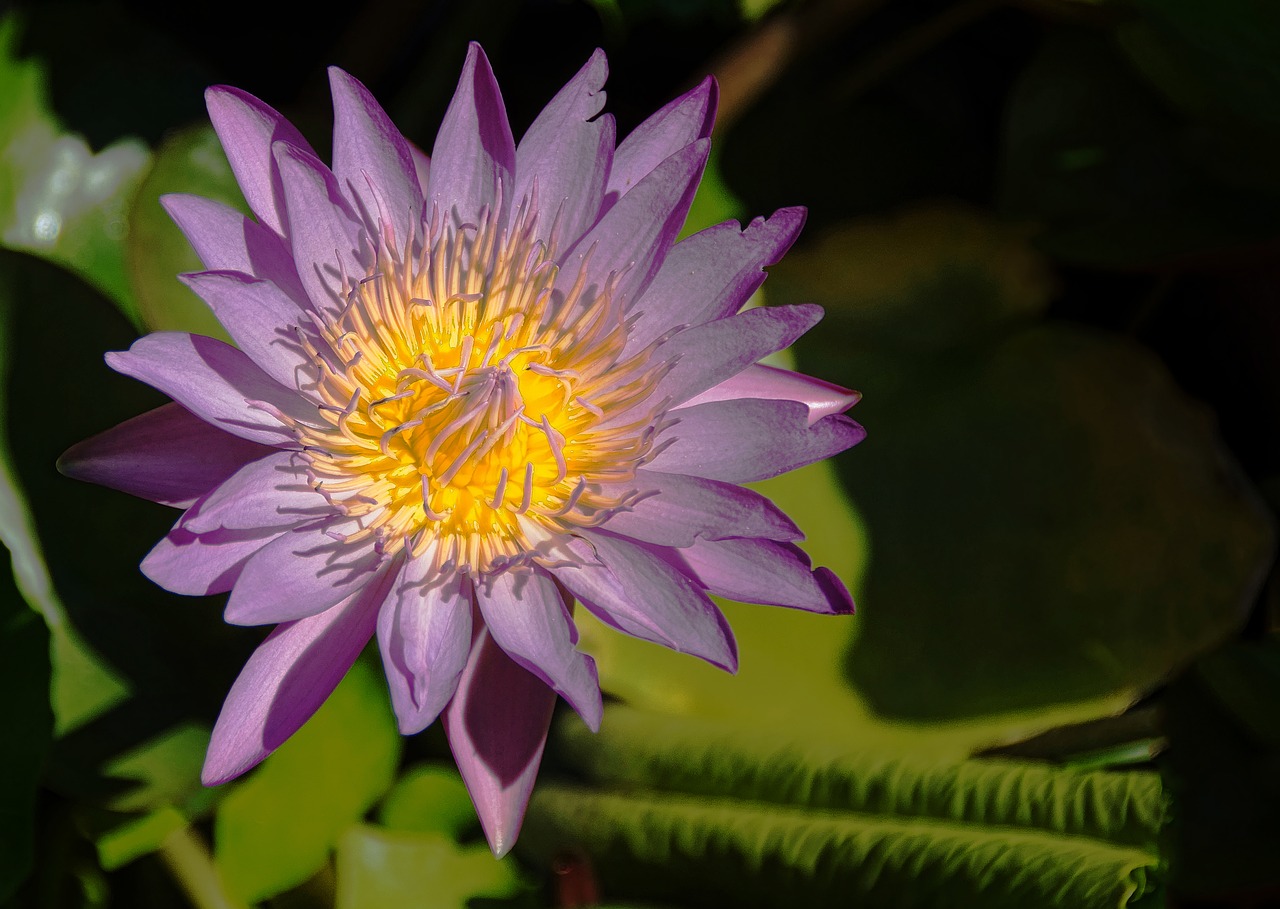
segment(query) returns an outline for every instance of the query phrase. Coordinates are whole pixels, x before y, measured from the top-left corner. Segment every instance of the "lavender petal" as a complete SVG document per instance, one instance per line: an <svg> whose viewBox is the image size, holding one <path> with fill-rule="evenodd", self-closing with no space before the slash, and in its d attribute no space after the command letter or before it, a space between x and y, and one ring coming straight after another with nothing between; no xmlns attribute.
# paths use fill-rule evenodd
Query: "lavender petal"
<svg viewBox="0 0 1280 909"><path fill-rule="evenodd" d="M315 407L271 378L243 352L219 340L180 332L156 332L138 339L127 352L108 352L105 358L109 366L122 374L137 378L169 396L195 414L218 428L248 440L278 447L295 447L297 443L293 434L275 413L303 422L315 424L320 418Z"/></svg>
<svg viewBox="0 0 1280 909"><path fill-rule="evenodd" d="M859 393L810 376L762 364L756 364L684 402L683 408L711 402L748 398L798 401L808 408L809 426L827 416L845 412L862 398Z"/></svg>
<svg viewBox="0 0 1280 909"><path fill-rule="evenodd" d="M294 126L270 106L242 90L228 86L213 86L205 92L206 102L211 120L245 198L261 223L281 236L285 234L280 178L273 158L272 145L279 140L313 154L310 146Z"/></svg>
<svg viewBox="0 0 1280 909"><path fill-rule="evenodd" d="M329 77L334 106L333 173L374 235L385 234L391 248L399 250L416 230L422 214L423 199L412 154L408 143L364 85L338 67L329 67Z"/></svg>
<svg viewBox="0 0 1280 909"><path fill-rule="evenodd" d="M653 281L634 304L631 314L636 320L625 347L626 354L637 353L674 327L698 325L737 313L766 278L764 267L778 262L796 239L806 219L804 208L784 208L768 219L757 218L744 229L732 220L703 230L677 243L670 251Z"/></svg>
<svg viewBox="0 0 1280 909"><path fill-rule="evenodd" d="M737 669L737 651L733 635L723 615L698 586L669 562L645 547L599 531L584 534L571 546L580 556L578 564L552 567L552 574L591 612L608 624L628 634L699 657L732 673Z"/></svg>
<svg viewBox="0 0 1280 909"><path fill-rule="evenodd" d="M506 655L485 629L479 630L455 695L443 715L446 734L457 765L477 811L484 832L495 856L504 856L515 843L540 764L557 695L540 680Z"/></svg>
<svg viewBox="0 0 1280 909"><path fill-rule="evenodd" d="M487 576L476 587L476 600L493 640L516 662L539 677L569 703L592 731L598 730L603 708L596 667L592 658L576 649L577 631L559 589L550 577L537 570L523 568L509 570Z"/></svg>
<svg viewBox="0 0 1280 909"><path fill-rule="evenodd" d="M221 431L174 402L133 418L71 447L58 460L58 469L68 477L105 486L166 505L185 509L243 466L276 450Z"/></svg>
<svg viewBox="0 0 1280 909"><path fill-rule="evenodd" d="M670 412L675 421L656 436L659 453L646 464L649 469L670 473L680 473L737 483L766 479L834 455L858 443L866 436L863 428L844 415L827 416L809 426L808 408L799 402L744 399L699 404Z"/></svg>
<svg viewBox="0 0 1280 909"><path fill-rule="evenodd" d="M803 535L791 520L765 496L741 486L687 475L667 474L640 469L631 483L604 486L604 494L613 498L635 490L641 496L634 505L610 517L603 526L609 533L663 546L691 546L696 539L723 539L731 537L757 537L785 541L801 540Z"/></svg>
<svg viewBox="0 0 1280 909"><path fill-rule="evenodd" d="M476 222L482 210L500 205L502 210L494 213L502 224L513 200L509 198L516 161L514 142L502 97L488 60L480 46L473 42L470 46L459 82L437 136L431 156L432 163L427 203L447 224Z"/></svg>
<svg viewBox="0 0 1280 909"><path fill-rule="evenodd" d="M445 578L433 577L434 561L425 557L408 561L396 582L379 617L377 636L400 732L407 735L420 732L432 723L454 695L471 650L473 597L470 581L458 574Z"/></svg>
<svg viewBox="0 0 1280 909"><path fill-rule="evenodd" d="M379 611L394 572L387 572L341 603L317 615L278 626L254 652L230 690L214 728L202 773L204 785L217 785L239 776L259 763L306 722L334 690L372 635Z"/></svg>
<svg viewBox="0 0 1280 909"><path fill-rule="evenodd" d="M676 554L711 593L738 601L786 607L833 615L854 613L854 605L847 588L828 568L813 570L808 556L793 544L757 539L731 539L719 541L698 540L690 547L677 550Z"/></svg>
<svg viewBox="0 0 1280 909"><path fill-rule="evenodd" d="M263 547L245 565L227 603L224 618L230 624L255 625L283 622L315 615L337 603L371 582L386 560L375 549L375 540L371 537L357 543L345 542L334 537L354 528L353 522L328 521L290 529Z"/></svg>

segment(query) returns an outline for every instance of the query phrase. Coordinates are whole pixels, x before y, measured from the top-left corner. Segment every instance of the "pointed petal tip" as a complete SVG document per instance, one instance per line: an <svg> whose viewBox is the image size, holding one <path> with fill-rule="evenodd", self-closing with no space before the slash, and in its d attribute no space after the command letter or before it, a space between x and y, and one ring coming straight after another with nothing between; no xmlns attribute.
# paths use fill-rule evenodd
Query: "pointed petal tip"
<svg viewBox="0 0 1280 909"><path fill-rule="evenodd" d="M204 92L204 96L206 103L206 107L211 106L225 95L234 93L236 90L231 86L223 84L216 84L207 87Z"/></svg>
<svg viewBox="0 0 1280 909"><path fill-rule="evenodd" d="M235 86L224 84L215 84L205 89L204 96L207 110L216 124L218 112L232 113L232 109L242 107L246 105L263 110L270 111L275 110L260 99L248 92Z"/></svg>
<svg viewBox="0 0 1280 909"><path fill-rule="evenodd" d="M212 740L201 771L201 784L207 787L216 787L229 783L255 767L266 755L259 756L255 759L242 756L237 760L229 760L229 755L215 752Z"/></svg>
<svg viewBox="0 0 1280 909"><path fill-rule="evenodd" d="M485 830L486 837L492 853L496 859L502 859L510 852L514 845L519 826L510 836L504 836L501 830L491 837L487 828Z"/></svg>
<svg viewBox="0 0 1280 909"><path fill-rule="evenodd" d="M807 220L809 212L806 206L798 205L796 206L786 206L775 211L769 220L773 220L773 218L781 218L785 220L799 220L802 224Z"/></svg>
<svg viewBox="0 0 1280 909"><path fill-rule="evenodd" d="M402 736L411 736L416 735L422 732L431 725L435 717L428 718L422 717L402 716L397 713L397 726L398 730Z"/></svg>
<svg viewBox="0 0 1280 909"><path fill-rule="evenodd" d="M494 804L488 804L483 807L473 800L484 836L495 858L503 858L513 849L522 828L528 793L522 799L503 799Z"/></svg>
<svg viewBox="0 0 1280 909"><path fill-rule="evenodd" d="M826 595L831 606L831 615L853 615L856 611L856 607L850 591L844 583L830 568L820 567L814 570L815 580L822 592Z"/></svg>
<svg viewBox="0 0 1280 909"><path fill-rule="evenodd" d="M127 357L128 351L108 351L103 354L104 361L110 368L119 373L126 374L127 364Z"/></svg>
<svg viewBox="0 0 1280 909"><path fill-rule="evenodd" d="M190 197L191 194L181 193L164 193L159 198L159 203L169 216L173 219L175 208L181 206L183 197Z"/></svg>
<svg viewBox="0 0 1280 909"><path fill-rule="evenodd" d="M326 68L332 97L336 97L341 93L350 92L368 99L374 103L377 103L372 94L362 81L344 69L336 65L331 65Z"/></svg>
<svg viewBox="0 0 1280 909"><path fill-rule="evenodd" d="M492 67L489 59L484 49L480 43L473 40L468 43L468 48L463 67L463 73L485 72L492 76Z"/></svg>
<svg viewBox="0 0 1280 909"><path fill-rule="evenodd" d="M88 443L92 440L87 439L76 443L71 446L58 457L55 463L55 468L60 474L68 478L78 480L86 480L84 469L92 450Z"/></svg>
<svg viewBox="0 0 1280 909"><path fill-rule="evenodd" d="M201 782L203 786L211 788L222 785L230 781L235 775L227 775L219 771L212 771L207 766L202 770L201 777Z"/></svg>
<svg viewBox="0 0 1280 909"><path fill-rule="evenodd" d="M715 76L708 74L696 90L705 94L706 109L703 124L699 133L700 137L706 138L711 135L715 122L718 109L719 95L718 81Z"/></svg>

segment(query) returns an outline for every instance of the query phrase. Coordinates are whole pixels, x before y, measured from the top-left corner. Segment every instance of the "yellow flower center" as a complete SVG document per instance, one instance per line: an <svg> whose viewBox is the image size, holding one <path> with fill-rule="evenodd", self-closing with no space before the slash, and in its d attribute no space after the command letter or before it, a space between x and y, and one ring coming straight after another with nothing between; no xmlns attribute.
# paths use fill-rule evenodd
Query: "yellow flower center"
<svg viewBox="0 0 1280 909"><path fill-rule="evenodd" d="M627 332L624 315L612 299L611 286L587 286L583 269L568 288L557 287L558 271L545 244L533 238L534 222L522 214L508 234L482 218L480 226L431 231L434 240L396 256L384 241L367 276L344 284L348 304L336 315L316 319L320 344L302 340L311 358L325 427L294 425L309 461L312 485L352 519L348 541L375 536L384 554L407 549L416 557L430 552L438 570L481 572L525 559L556 559L556 546L573 527L595 526L631 499L604 496L601 484L627 483L650 450L661 409L645 403L662 368L641 355L620 362Z"/></svg>

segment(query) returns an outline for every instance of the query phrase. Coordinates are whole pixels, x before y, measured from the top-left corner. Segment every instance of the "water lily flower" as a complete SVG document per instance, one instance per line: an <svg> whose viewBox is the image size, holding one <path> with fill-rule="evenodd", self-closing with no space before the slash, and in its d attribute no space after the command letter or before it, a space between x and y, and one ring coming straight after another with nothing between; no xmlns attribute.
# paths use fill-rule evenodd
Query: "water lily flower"
<svg viewBox="0 0 1280 909"><path fill-rule="evenodd" d="M710 79L660 110L619 144L603 107L606 60L598 51L514 143L497 83L482 49L473 44L429 159L405 140L364 86L339 68L330 71L335 117L331 168L281 114L243 91L219 85L206 93L210 116L255 219L206 198L172 194L162 201L208 268L182 277L208 304L237 345L183 332L155 332L106 357L110 366L167 394L174 401L76 445L61 460L63 472L182 509L180 520L141 563L151 580L179 594L230 593L224 618L239 625L275 625L232 686L212 735L202 778L211 786L246 772L294 733L326 699L370 639L376 636L400 730L412 735L440 717L494 853L508 851L519 829L558 694L593 731L601 721L602 700L594 661L576 647L575 605L621 631L736 670L732 632L708 594L832 614L852 612L850 595L829 570L811 568L794 523L766 498L742 486L827 457L860 441L864 431L844 414L857 393L758 362L809 330L822 316L818 306L741 309L803 226L803 209L784 209L745 228L726 222L675 243L707 158L716 87Z"/></svg>

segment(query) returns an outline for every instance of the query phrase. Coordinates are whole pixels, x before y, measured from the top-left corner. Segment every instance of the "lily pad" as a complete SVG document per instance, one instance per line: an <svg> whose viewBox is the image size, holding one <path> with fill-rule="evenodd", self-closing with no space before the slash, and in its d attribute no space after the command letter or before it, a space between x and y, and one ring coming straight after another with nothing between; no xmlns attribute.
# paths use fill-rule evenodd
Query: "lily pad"
<svg viewBox="0 0 1280 909"><path fill-rule="evenodd" d="M1010 824L989 827L834 810L816 811L775 804L638 791L601 791L553 784L537 790L523 839L535 844L589 843L596 867L614 891L689 905L777 906L778 894L786 894L787 905L887 907L902 906L1060 907L1068 909L1160 906L1161 884L1158 859L1142 850L1074 836L1063 836Z"/></svg>

